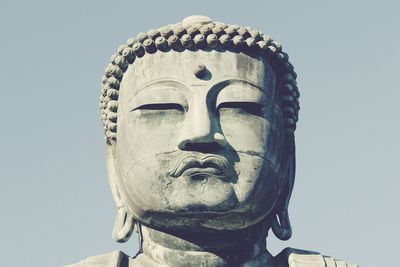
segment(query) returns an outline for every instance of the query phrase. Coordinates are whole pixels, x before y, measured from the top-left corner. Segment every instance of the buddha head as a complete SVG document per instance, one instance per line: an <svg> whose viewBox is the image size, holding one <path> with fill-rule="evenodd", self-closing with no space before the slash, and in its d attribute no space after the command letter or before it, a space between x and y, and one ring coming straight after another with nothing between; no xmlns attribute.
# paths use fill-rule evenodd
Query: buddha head
<svg viewBox="0 0 400 267"><path fill-rule="evenodd" d="M106 139L108 174L113 196L118 210L113 236L117 241L127 241L136 223L164 231L183 231L197 233L210 233L224 231L234 231L260 225L267 231L270 227L279 239L288 239L292 233L287 210L295 176L295 155L294 134L299 108L296 75L286 53L282 52L282 46L270 37L248 27L242 27L215 22L205 16L191 16L178 23L140 34L135 38L130 38L112 57L103 77L100 103Z"/></svg>

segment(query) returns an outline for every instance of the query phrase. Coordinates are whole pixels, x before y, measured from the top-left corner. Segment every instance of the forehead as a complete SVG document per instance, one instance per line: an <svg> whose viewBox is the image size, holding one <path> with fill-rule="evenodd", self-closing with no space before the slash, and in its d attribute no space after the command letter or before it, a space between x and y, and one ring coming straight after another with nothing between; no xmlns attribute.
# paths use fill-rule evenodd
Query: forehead
<svg viewBox="0 0 400 267"><path fill-rule="evenodd" d="M242 53L210 51L192 51L186 50L182 52L171 51L169 52L159 52L150 55L146 55L142 58L136 60L130 65L123 78L121 84L121 94L133 94L142 88L151 83L164 80L172 80L180 82L188 87L195 86L202 86L209 87L225 80L236 79L247 81L269 91L275 87L275 75L271 67L264 58L258 57L253 57ZM195 68L200 65L205 65L207 69L211 74L211 78L206 80L199 79L194 74ZM268 92L273 96L274 92Z"/></svg>

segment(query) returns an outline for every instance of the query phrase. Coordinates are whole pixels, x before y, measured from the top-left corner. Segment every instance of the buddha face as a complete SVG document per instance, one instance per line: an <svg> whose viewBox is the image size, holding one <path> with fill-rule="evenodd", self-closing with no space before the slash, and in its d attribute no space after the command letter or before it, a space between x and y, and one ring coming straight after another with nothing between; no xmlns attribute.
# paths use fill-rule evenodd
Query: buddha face
<svg viewBox="0 0 400 267"><path fill-rule="evenodd" d="M190 51L172 52L158 52L136 60L125 73L120 88L118 115L118 128L115 159L118 187L124 203L136 218L143 223L157 227L176 229L188 228L198 231L245 228L258 222L270 213L278 199L283 182L281 173L284 151L282 113L278 104L275 88L275 75L270 66L264 59L240 53L209 51ZM201 64L207 69L200 75L194 75Z"/></svg>

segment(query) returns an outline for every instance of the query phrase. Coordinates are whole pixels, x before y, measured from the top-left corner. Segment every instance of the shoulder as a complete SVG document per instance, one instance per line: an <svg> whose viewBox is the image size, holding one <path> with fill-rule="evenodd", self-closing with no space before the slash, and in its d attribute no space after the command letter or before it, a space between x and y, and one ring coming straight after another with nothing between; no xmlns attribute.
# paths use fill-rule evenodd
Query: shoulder
<svg viewBox="0 0 400 267"><path fill-rule="evenodd" d="M63 266L66 267L128 267L129 258L127 255L120 251L114 251L109 253L93 256L92 256L77 263L69 265Z"/></svg>
<svg viewBox="0 0 400 267"><path fill-rule="evenodd" d="M297 249L291 248L286 248L280 253L274 257L274 266L279 267L358 267L357 264L346 263L345 261L339 260L333 258L328 256L324 256L316 252Z"/></svg>

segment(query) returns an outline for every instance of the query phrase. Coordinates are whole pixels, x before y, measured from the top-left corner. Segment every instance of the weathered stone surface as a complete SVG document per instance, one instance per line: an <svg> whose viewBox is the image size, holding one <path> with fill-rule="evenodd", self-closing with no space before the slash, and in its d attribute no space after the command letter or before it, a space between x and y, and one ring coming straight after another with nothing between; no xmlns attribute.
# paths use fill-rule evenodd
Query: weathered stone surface
<svg viewBox="0 0 400 267"><path fill-rule="evenodd" d="M95 256L71 266L250 266L352 266L317 253L287 248L274 258L266 249L266 237L270 229L279 239L288 240L291 236L288 206L295 178L295 152L294 135L299 109L299 96L294 69L281 45L269 36L250 28L214 22L206 16L191 16L178 23L141 33L120 46L107 67L102 82L100 106L105 131L108 173L111 189L118 210L112 236L117 242L126 242L135 228L141 239L139 253L133 259L120 252Z"/></svg>
<svg viewBox="0 0 400 267"><path fill-rule="evenodd" d="M119 251L115 251L113 252L99 255L90 257L77 263L69 265L64 266L67 267L114 267L112 266L119 267L125 267L129 266L128 264L129 260L129 257L123 253Z"/></svg>
<svg viewBox="0 0 400 267"><path fill-rule="evenodd" d="M260 266L269 267L345 267L356 267L359 265L347 263L343 261L334 259L330 257L323 256L315 252L287 248L275 257L272 257L267 254L262 257L260 257L249 262L243 263L239 266L246 267ZM94 256L75 264L64 266L67 267L143 267L168 266L153 261L142 254L140 254L135 258L131 258L123 253L121 252L115 251L111 253ZM188 266L210 266L199 263L199 265L185 265Z"/></svg>

